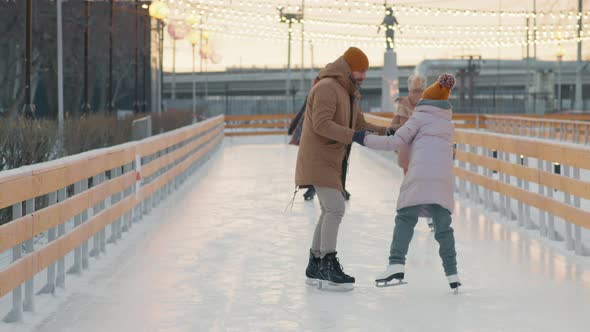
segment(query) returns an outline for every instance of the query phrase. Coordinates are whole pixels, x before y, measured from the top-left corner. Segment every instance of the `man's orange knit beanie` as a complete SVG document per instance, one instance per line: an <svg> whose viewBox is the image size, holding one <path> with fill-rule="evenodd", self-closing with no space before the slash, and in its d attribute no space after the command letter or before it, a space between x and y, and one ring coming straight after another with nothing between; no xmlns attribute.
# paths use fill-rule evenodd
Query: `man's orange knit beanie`
<svg viewBox="0 0 590 332"><path fill-rule="evenodd" d="M369 67L369 63L368 58L363 51L358 48L354 47L350 47L343 55L344 58L351 68L352 71L358 71L362 72L367 71Z"/></svg>

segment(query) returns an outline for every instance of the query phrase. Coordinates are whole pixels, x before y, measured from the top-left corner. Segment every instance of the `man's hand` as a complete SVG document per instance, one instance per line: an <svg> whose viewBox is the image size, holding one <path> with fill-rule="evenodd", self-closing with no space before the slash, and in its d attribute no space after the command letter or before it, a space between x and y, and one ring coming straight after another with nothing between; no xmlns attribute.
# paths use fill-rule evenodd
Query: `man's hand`
<svg viewBox="0 0 590 332"><path fill-rule="evenodd" d="M353 142L355 142L359 144L364 146L364 140L366 133L367 132L363 130L361 131L356 131L353 135Z"/></svg>
<svg viewBox="0 0 590 332"><path fill-rule="evenodd" d="M398 128L397 126L393 127L395 126L391 126L386 129L386 135L389 136L393 136Z"/></svg>

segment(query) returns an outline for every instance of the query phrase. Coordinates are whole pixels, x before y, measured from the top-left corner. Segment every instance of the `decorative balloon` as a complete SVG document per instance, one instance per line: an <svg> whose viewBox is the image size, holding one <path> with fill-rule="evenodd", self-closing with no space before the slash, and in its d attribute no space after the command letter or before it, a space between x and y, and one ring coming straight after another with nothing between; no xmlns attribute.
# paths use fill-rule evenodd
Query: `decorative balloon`
<svg viewBox="0 0 590 332"><path fill-rule="evenodd" d="M222 55L218 53L215 52L211 54L210 59L211 63L216 64L218 64L222 59Z"/></svg>
<svg viewBox="0 0 590 332"><path fill-rule="evenodd" d="M168 24L168 32L171 38L175 40L179 40L184 38L190 33L191 29L191 27L186 24L182 22L175 22Z"/></svg>
<svg viewBox="0 0 590 332"><path fill-rule="evenodd" d="M199 43L200 37L200 35L198 31L194 31L194 30L188 34L187 39L193 46Z"/></svg>
<svg viewBox="0 0 590 332"><path fill-rule="evenodd" d="M203 59L209 59L209 57L211 53L211 49L209 41L209 36L206 32L202 32L202 36L199 54Z"/></svg>
<svg viewBox="0 0 590 332"><path fill-rule="evenodd" d="M219 63L222 59L222 56L218 53L216 51L214 46L211 42L207 33L203 33L200 48L199 54L203 59L208 60L212 63L215 64Z"/></svg>

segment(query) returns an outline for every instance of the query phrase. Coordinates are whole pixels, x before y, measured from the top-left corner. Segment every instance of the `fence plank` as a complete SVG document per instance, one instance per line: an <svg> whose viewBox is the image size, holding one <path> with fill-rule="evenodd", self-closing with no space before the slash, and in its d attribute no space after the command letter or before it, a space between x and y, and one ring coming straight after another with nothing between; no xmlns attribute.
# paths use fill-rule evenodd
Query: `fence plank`
<svg viewBox="0 0 590 332"><path fill-rule="evenodd" d="M539 194L527 191L516 187L512 185L488 178L482 175L474 173L458 167L454 167L454 175L466 180L497 192L523 202L524 203L550 213L576 225L590 229L590 212L566 204Z"/></svg>

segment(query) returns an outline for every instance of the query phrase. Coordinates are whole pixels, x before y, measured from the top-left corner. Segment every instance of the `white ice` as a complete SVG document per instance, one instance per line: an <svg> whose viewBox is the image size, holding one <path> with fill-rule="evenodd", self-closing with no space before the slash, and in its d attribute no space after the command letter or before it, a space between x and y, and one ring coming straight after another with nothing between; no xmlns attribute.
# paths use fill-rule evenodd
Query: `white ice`
<svg viewBox="0 0 590 332"><path fill-rule="evenodd" d="M498 215L487 212L467 201L457 200L454 223L460 275L464 285L458 295L451 294L437 252L438 246L424 221L418 222L405 267L407 285L388 288L375 288L373 280L385 267L393 228L394 209L402 175L392 161L358 146L353 147L348 185L351 196L339 235L338 254L346 272L356 277L357 283L353 291L346 293L320 291L304 284L309 244L319 211L318 201L305 202L299 191L292 210L284 212L294 190L294 168L298 149L277 138L266 144L249 144L247 139L225 139L225 146L188 185L172 196L132 230L121 242L119 251L106 254L98 268L82 277L54 298L42 299L59 305L24 318L36 324L2 324L0 330L19 331L381 331L590 331L590 258L577 256L549 245L533 234L510 224L497 222Z"/></svg>

